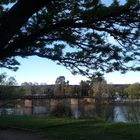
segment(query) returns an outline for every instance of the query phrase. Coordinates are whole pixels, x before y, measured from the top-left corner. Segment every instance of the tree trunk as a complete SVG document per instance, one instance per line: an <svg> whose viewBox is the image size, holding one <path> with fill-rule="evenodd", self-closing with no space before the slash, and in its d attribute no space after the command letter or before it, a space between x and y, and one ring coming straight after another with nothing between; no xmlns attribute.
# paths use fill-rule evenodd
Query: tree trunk
<svg viewBox="0 0 140 140"><path fill-rule="evenodd" d="M18 0L18 2L6 13L0 18L0 50L4 49L6 46L6 45L17 32L28 20L33 14L41 9L45 4L44 0Z"/></svg>

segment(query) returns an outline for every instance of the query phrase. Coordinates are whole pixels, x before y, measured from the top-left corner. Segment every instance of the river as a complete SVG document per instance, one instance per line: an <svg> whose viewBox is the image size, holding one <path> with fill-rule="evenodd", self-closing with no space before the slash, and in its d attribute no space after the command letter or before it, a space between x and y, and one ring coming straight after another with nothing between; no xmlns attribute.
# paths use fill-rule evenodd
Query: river
<svg viewBox="0 0 140 140"><path fill-rule="evenodd" d="M69 105L70 108L72 112L73 117L78 118L91 118L107 120L115 122L129 122L140 123L140 104L131 104L123 105L101 104L79 104L77 105ZM23 103L24 102L15 102L9 105L9 104L4 106L0 108L0 115L29 115L44 116L48 116L53 106L49 106L51 105L46 101L36 101L38 102L34 103L33 107L25 107Z"/></svg>

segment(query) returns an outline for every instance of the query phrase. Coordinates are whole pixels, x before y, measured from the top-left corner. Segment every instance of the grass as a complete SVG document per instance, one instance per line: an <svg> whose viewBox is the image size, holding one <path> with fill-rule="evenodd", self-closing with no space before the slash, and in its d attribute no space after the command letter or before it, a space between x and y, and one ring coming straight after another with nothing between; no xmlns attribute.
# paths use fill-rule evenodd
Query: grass
<svg viewBox="0 0 140 140"><path fill-rule="evenodd" d="M116 123L100 121L89 120L81 119L58 118L35 117L27 116L26 116L1 116L0 119L0 125L7 126L17 127L27 129L31 129L39 131L46 133L46 135L57 137L58 139L71 140L118 140L140 140L140 125L136 124L120 123Z"/></svg>

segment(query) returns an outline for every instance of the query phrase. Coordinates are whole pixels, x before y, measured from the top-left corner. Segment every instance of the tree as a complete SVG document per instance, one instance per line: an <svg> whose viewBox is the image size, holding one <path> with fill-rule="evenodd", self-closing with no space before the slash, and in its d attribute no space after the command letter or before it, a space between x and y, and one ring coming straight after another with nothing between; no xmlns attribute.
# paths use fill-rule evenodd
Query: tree
<svg viewBox="0 0 140 140"><path fill-rule="evenodd" d="M78 85L69 85L68 90L69 95L74 96L76 96L81 95L80 88Z"/></svg>
<svg viewBox="0 0 140 140"><path fill-rule="evenodd" d="M14 77L10 77L5 73L1 73L0 76L0 99L8 99L12 98L16 96L19 96L24 94L24 92L22 88L19 88L15 85L17 85L16 79Z"/></svg>
<svg viewBox="0 0 140 140"><path fill-rule="evenodd" d="M140 26L140 4L139 0L128 0L122 5L116 0L112 0L112 4L108 6L103 4L100 0L46 0L1 0L0 3L0 67L5 67L11 69L16 70L19 64L15 57L19 56L23 57L32 56L37 56L50 59L57 62L57 63L65 66L75 74L78 73L85 75L94 75L92 74L99 75L105 72L109 72L117 70L123 73L129 70L140 70L140 66L135 63L140 61L140 40L140 34L139 30ZM110 40L110 38L118 43L113 44ZM14 6L9 7L10 4Z"/></svg>
<svg viewBox="0 0 140 140"><path fill-rule="evenodd" d="M128 97L131 99L139 99L140 97L140 84L139 83L135 83L133 84L128 86L125 90L128 94Z"/></svg>
<svg viewBox="0 0 140 140"><path fill-rule="evenodd" d="M46 93L45 89L46 90L45 88L46 86L39 85L39 83L35 82L34 83L30 82L25 82L21 84L21 86L25 91L26 95L33 95L42 94Z"/></svg>
<svg viewBox="0 0 140 140"><path fill-rule="evenodd" d="M83 79L80 83L80 91L81 91L80 95L83 96L88 96L89 94L89 89L90 85L89 81L83 81Z"/></svg>
<svg viewBox="0 0 140 140"><path fill-rule="evenodd" d="M107 83L105 79L100 77L98 78L96 78L92 79L91 84L91 93L94 97L99 98L106 97L104 98L110 97L110 88L108 84L107 86Z"/></svg>
<svg viewBox="0 0 140 140"><path fill-rule="evenodd" d="M128 98L128 93L126 92L126 88L127 89L129 85L125 84L127 85L123 84L125 85L113 85L115 86L111 88L114 88L114 93L113 94L114 98L118 97L124 99Z"/></svg>
<svg viewBox="0 0 140 140"><path fill-rule="evenodd" d="M66 86L65 77L64 76L60 76L56 79L55 84L54 91L54 95L64 95L65 93L65 84Z"/></svg>
<svg viewBox="0 0 140 140"><path fill-rule="evenodd" d="M21 84L21 87L25 90L25 94L28 95L32 95L32 91L35 89L32 88L33 84L32 82L25 82Z"/></svg>
<svg viewBox="0 0 140 140"><path fill-rule="evenodd" d="M1 86L4 85L14 86L17 85L16 79L13 77L8 77L8 75L4 72L5 73L1 73L0 76L0 84Z"/></svg>

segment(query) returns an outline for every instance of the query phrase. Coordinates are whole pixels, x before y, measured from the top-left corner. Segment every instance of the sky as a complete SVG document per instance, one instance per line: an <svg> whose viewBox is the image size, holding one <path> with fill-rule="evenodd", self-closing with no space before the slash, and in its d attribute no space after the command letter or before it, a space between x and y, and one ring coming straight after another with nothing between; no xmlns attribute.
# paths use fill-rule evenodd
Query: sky
<svg viewBox="0 0 140 140"><path fill-rule="evenodd" d="M10 70L4 69L0 69L0 73L5 72L10 76L14 76L19 84L23 83L24 82L38 82L39 84L43 83L50 84L54 84L57 77L61 76L65 76L66 80L69 80L70 84L79 84L81 80L87 80L87 78L80 75L75 75L77 76L72 75L71 72L64 67L56 64L56 63L46 59L37 57L30 57L27 59L18 58L18 60L21 64L18 70L19 71L14 72ZM126 74L122 74L118 72L111 72L113 73L105 74L104 76L108 83L117 84L131 84L136 82L140 82L140 72L127 72ZM112 0L103 0L104 2L105 3L109 4ZM125 0L120 0L121 3L124 3Z"/></svg>
<svg viewBox="0 0 140 140"><path fill-rule="evenodd" d="M24 59L18 58L18 59L21 64L19 67L18 71L15 72L10 70L4 69L0 69L0 72L5 72L10 76L14 76L17 81L19 84L19 85L24 82L36 82L40 84L43 83L50 84L54 84L57 77L61 76L65 76L66 80L68 80L69 81L71 85L78 84L79 84L81 80L87 80L87 78L80 75L72 75L71 72L64 67L56 64L56 63L46 59L37 57L29 57L28 59ZM140 72L127 72L126 74L122 74L118 72L111 72L113 73L105 74L104 76L108 83L117 84L131 84L136 82L140 82Z"/></svg>

